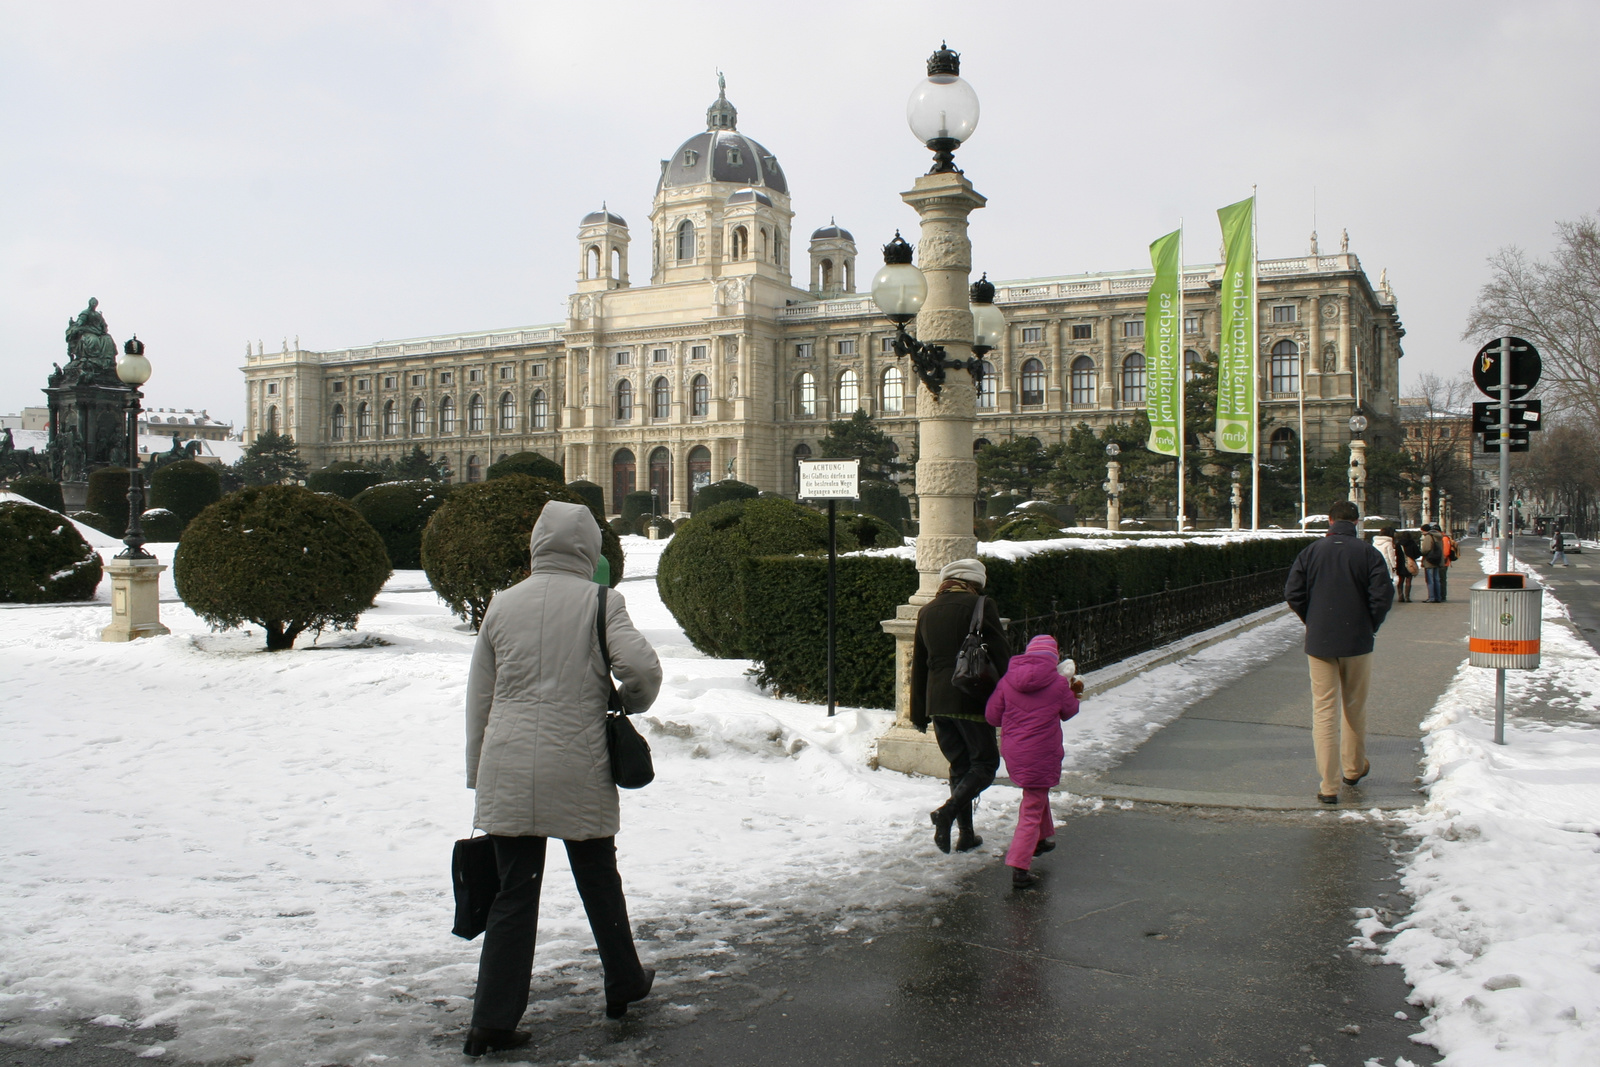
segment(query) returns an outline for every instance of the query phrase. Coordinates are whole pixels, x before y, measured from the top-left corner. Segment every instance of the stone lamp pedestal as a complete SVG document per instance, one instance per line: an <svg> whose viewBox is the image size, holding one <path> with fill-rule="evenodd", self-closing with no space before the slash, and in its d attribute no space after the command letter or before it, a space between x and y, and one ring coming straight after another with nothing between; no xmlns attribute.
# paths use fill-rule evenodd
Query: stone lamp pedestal
<svg viewBox="0 0 1600 1067"><path fill-rule="evenodd" d="M168 569L153 558L130 558L116 557L105 568L112 578L113 621L102 630L102 642L124 642L143 637L162 635L171 631L159 621L159 575Z"/></svg>
<svg viewBox="0 0 1600 1067"><path fill-rule="evenodd" d="M915 546L920 588L881 627L895 637L896 722L878 740L876 765L898 771L948 777L949 769L932 733L918 732L910 723L910 691L913 644L917 613L936 593L941 568L955 560L975 556L974 503L977 487L976 463L972 452L977 394L969 373L951 370L937 396L916 380L919 453L915 479L919 503L919 532ZM967 233L969 213L987 203L961 173L937 173L918 178L912 190L901 195L920 215L919 265L927 281L928 295L916 319L918 341L943 346L950 359L963 360L971 357L974 334L969 294L972 249Z"/></svg>

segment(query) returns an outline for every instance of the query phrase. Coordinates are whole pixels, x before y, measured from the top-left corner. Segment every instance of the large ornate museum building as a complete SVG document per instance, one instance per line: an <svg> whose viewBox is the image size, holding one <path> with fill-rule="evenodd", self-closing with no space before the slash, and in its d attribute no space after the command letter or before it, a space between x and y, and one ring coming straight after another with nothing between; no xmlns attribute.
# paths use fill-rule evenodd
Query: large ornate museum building
<svg viewBox="0 0 1600 1067"><path fill-rule="evenodd" d="M767 490L795 492L797 459L815 454L828 422L864 408L910 456L915 450L917 399L911 368L888 349L892 326L857 289L857 247L850 232L831 224L810 234L806 286L792 281L791 198L784 171L769 150L737 129L735 108L721 95L707 112L707 127L663 160L649 226L650 285L630 284L631 242L628 223L603 208L582 218L577 235L578 278L565 323L427 337L334 351L256 349L247 355L247 442L268 427L292 434L310 463L397 457L417 446L448 461L454 478L477 481L491 462L512 452L534 450L562 461L568 479L586 478L605 486L611 510L634 488L656 488L673 513L686 511L695 488L730 474ZM1287 458L1296 454L1302 388L1307 455L1325 454L1349 439L1348 418L1359 409L1370 418L1369 447L1399 447L1398 368L1403 330L1386 279L1375 289L1353 253L1320 254L1313 239L1309 255L1259 263L1260 393L1268 425L1261 444ZM1144 407L1144 311L1152 271L1131 270L998 282L996 300L1009 322L1008 338L992 353L979 402L979 440L1032 435L1048 446L1083 421L1098 430ZM1216 358L1219 266L1200 266L1184 273L1186 360ZM873 254L864 268L869 279L879 263Z"/></svg>

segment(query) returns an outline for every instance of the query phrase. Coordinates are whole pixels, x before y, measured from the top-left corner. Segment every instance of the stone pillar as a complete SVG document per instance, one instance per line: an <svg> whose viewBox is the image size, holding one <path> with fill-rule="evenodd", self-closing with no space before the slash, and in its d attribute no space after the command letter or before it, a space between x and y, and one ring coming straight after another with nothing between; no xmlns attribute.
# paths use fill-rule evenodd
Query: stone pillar
<svg viewBox="0 0 1600 1067"><path fill-rule="evenodd" d="M1120 477L1120 463L1114 459L1107 462L1107 530L1113 532L1120 531L1121 510L1120 497L1121 488Z"/></svg>
<svg viewBox="0 0 1600 1067"><path fill-rule="evenodd" d="M1365 458L1366 442L1359 438L1353 438L1350 443L1350 452L1351 458L1349 474L1350 485L1349 490L1349 501L1357 506L1359 515L1364 518L1366 513L1364 502L1364 488L1366 477L1366 463Z"/></svg>
<svg viewBox="0 0 1600 1067"><path fill-rule="evenodd" d="M153 558L131 559L116 557L105 567L113 580L112 591L113 620L102 632L102 642L126 642L142 637L161 635L171 631L159 621L158 577L167 568Z"/></svg>
<svg viewBox="0 0 1600 1067"><path fill-rule="evenodd" d="M970 375L950 370L937 397L916 379L919 455L916 474L919 503L919 533L915 544L920 587L882 628L896 638L896 721L878 741L877 764L888 769L945 777L949 769L931 733L919 733L910 723L910 685L915 622L919 609L935 596L939 571L950 561L975 556L974 505L978 479L972 447L976 414L976 392ZM944 346L948 358L962 360L972 357L973 328L969 296L972 247L966 231L969 213L987 203L961 173L924 174L902 198L920 215L919 264L928 282L928 296L917 319L917 337L924 343Z"/></svg>

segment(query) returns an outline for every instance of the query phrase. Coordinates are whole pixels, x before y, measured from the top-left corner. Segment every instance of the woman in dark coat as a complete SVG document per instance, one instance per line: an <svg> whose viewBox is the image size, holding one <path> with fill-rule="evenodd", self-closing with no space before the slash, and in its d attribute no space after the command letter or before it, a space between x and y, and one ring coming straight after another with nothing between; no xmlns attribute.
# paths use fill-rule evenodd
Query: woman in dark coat
<svg viewBox="0 0 1600 1067"><path fill-rule="evenodd" d="M1396 557L1396 575L1395 582L1398 602L1411 602L1411 594L1413 575L1406 561L1418 561L1422 554L1417 533L1400 533L1395 537Z"/></svg>
<svg viewBox="0 0 1600 1067"><path fill-rule="evenodd" d="M915 634L911 683L911 721L924 733L932 723L941 750L950 764L950 800L931 813L936 847L949 853L952 823L960 827L956 848L963 851L978 847L983 841L973 830L972 805L977 796L993 782L1001 760L995 730L985 719L985 705L990 692L969 695L955 688L951 681L957 655L970 626L972 615L986 582L986 569L978 559L960 559L945 566L940 573L941 583L933 600L920 610ZM1010 656L994 600L985 600L981 631L998 674L1004 675Z"/></svg>

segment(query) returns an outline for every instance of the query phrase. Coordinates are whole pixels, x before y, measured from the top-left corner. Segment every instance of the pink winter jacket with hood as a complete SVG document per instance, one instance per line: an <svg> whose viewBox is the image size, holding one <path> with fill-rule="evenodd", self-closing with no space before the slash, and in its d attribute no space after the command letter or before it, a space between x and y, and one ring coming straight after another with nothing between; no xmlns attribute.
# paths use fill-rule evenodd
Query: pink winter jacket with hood
<svg viewBox="0 0 1600 1067"><path fill-rule="evenodd" d="M1030 641L1026 653L1012 657L1006 671L986 705L986 719L991 725L1002 728L1001 749L1010 779L1022 788L1050 788L1059 784L1064 753L1061 724L1079 711L1079 700L1068 679L1058 673L1058 648L1053 638L1043 634Z"/></svg>

